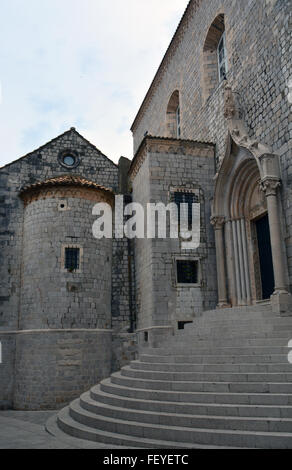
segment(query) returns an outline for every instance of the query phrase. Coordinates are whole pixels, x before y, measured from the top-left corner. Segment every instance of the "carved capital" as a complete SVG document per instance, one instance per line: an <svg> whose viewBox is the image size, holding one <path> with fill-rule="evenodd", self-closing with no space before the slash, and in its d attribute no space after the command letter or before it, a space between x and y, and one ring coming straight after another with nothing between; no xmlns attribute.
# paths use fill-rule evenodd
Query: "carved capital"
<svg viewBox="0 0 292 470"><path fill-rule="evenodd" d="M259 183L261 191L263 191L264 192L266 197L271 196L276 196L277 192L277 189L281 186L281 182L279 179L275 178L267 178Z"/></svg>
<svg viewBox="0 0 292 470"><path fill-rule="evenodd" d="M215 230L222 230L225 223L225 217L223 216L212 216L210 220L212 225L213 225Z"/></svg>

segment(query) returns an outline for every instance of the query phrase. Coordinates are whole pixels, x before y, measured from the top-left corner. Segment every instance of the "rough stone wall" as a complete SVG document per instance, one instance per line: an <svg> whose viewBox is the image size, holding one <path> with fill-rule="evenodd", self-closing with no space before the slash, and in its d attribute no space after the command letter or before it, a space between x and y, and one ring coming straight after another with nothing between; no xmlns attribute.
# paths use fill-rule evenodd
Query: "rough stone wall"
<svg viewBox="0 0 292 470"><path fill-rule="evenodd" d="M58 212L56 200L34 202L25 210L18 193L22 187L53 177L71 173L79 175L118 192L119 180L118 167L73 129L30 154L0 169L0 332L7 332L1 336L3 361L0 365L0 407L12 406L14 400L18 407L32 407L33 399L29 400L27 392L23 393L23 403L19 392L14 396L13 391L17 384L24 387L25 377L25 368L33 355L31 347L27 352L21 349L28 343L20 338L21 333L17 333L18 342L15 338L15 332L22 328L111 328L111 301L103 302L101 292L110 292L111 285L110 281L100 289L97 285L97 279L103 275L104 264L99 271L100 275L89 271L87 280L79 279L83 274L67 273L60 283L61 258L60 243L77 244L81 241L78 237L89 237L86 243L90 245L90 253L84 252L84 266L94 266L97 242L91 235L91 224L95 218L91 216L92 202L72 198L68 202L73 211ZM96 344L95 368L91 357L79 366L93 368L91 382L84 380L85 388L98 381L101 375L110 375L112 346L110 346L109 333L92 331L87 334L92 334L102 345L102 353ZM32 342L37 349L39 360L35 357L31 365L35 373L43 371L45 358L57 348L56 337L50 336L45 340L45 332L38 335L35 331ZM79 153L80 164L74 169L66 169L59 163L58 156L65 148ZM64 386L64 397L71 400L70 387L77 397L81 388L74 388L73 379ZM113 269L112 277L118 290L120 282L125 286L125 279L120 278ZM126 307L123 318L117 318L115 328L126 325ZM26 245L24 250L27 272L23 272L22 255L24 243ZM103 314L98 316L94 304L103 306ZM35 396L35 407L38 400L26 382L25 386L30 394ZM57 384L51 386L51 397L56 394ZM64 365L61 374L65 375L70 372ZM52 400L46 399L47 406L54 406ZM40 294L44 303L40 313ZM21 282L23 287L23 297L20 296ZM78 366L72 368L78 376ZM23 226L26 234L23 238ZM61 337L66 340L66 333ZM44 388L49 385L44 381ZM14 374L14 363L17 369ZM50 391L46 390L47 398ZM27 377L32 376L27 371ZM113 266L117 265L114 259Z"/></svg>
<svg viewBox="0 0 292 470"><path fill-rule="evenodd" d="M18 196L20 189L24 186L53 177L69 173L80 175L88 179L115 190L118 186L118 170L116 166L76 132L76 131L71 130L38 150L15 162L0 169L0 199L1 203L0 216L0 242L1 246L0 257L0 329L13 329L18 327L19 301L20 277L21 268L20 264L22 248L22 226L24 211L22 202ZM78 167L70 170L61 166L58 160L58 152L69 148L73 149L79 153L80 163Z"/></svg>
<svg viewBox="0 0 292 470"><path fill-rule="evenodd" d="M181 126L181 138L208 141L216 143L217 162L223 157L226 143L227 128L223 113L223 85L221 82L206 101L204 94L204 82L203 49L208 30L215 19L222 12L225 16L225 23L228 63L227 79L236 93L244 111L244 118L251 136L267 144L280 156L283 180L282 199L287 225L286 242L289 266L290 280L292 285L292 212L291 195L292 167L292 140L291 105L288 101L288 81L292 78L291 59L291 36L292 13L290 0L213 0L195 1L190 3L188 19L182 23L181 31L173 41L175 47L171 48L159 79L155 81L155 85L139 119L133 125L134 143L134 151L136 152L146 131L153 136L167 136L166 123L166 111L169 100L174 90L179 90L180 96Z"/></svg>
<svg viewBox="0 0 292 470"><path fill-rule="evenodd" d="M96 240L92 234L92 227L95 217L92 212L95 202L77 197L63 199L50 197L31 202L25 209L24 220L23 251L23 259L21 277L21 292L19 329L57 328L92 328L111 329L111 260L112 254L111 239ZM71 273L64 269L64 262L63 253L65 246L79 247L80 253L80 269ZM59 210L60 201L67 204L66 210Z"/></svg>
<svg viewBox="0 0 292 470"><path fill-rule="evenodd" d="M15 342L15 335L7 333L0 331L0 339L2 350L2 362L0 365L0 409L8 409L12 407L13 403L14 378L15 350L16 345Z"/></svg>
<svg viewBox="0 0 292 470"><path fill-rule="evenodd" d="M74 399L104 378L108 377L111 369L111 348L112 344L111 333L93 330L78 330L73 331L59 330L28 331L16 334L15 383L13 393L13 405L15 409L55 409L60 408Z"/></svg>
<svg viewBox="0 0 292 470"><path fill-rule="evenodd" d="M151 335L161 335L163 331L177 329L179 321L192 321L194 317L201 315L203 311L216 307L217 298L216 263L214 241L214 234L209 222L211 210L210 203L214 188L213 176L214 172L214 147L210 145L148 138L146 142L146 156L140 155L144 161L133 180L134 196L135 201L151 202L156 203L162 202L166 205L171 202L171 193L178 189L197 189L201 191L201 242L199 248L187 250L182 249L181 240L168 238L164 239L157 238L145 240L136 240L136 254L137 288L139 295L139 300L137 304L138 324L138 330L149 330ZM200 285L196 287L184 286L176 286L176 259L199 259L201 271ZM139 342L143 341L143 335L139 334ZM143 286L147 283L147 289Z"/></svg>
<svg viewBox="0 0 292 470"><path fill-rule="evenodd" d="M146 238L141 239L135 239L135 270L136 292L137 329L140 330L153 325L152 311L153 313L153 280L150 268L152 252L151 254L152 245L151 241ZM138 173L133 181L133 199L136 203L140 203L145 211L147 202L150 202L150 178L149 157L147 155Z"/></svg>

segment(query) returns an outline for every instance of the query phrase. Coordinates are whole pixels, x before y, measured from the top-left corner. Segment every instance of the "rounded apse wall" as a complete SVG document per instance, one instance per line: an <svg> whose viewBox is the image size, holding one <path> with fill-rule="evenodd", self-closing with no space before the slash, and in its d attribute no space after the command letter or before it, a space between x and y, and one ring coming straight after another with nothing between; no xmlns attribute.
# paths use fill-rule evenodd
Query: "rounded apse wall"
<svg viewBox="0 0 292 470"><path fill-rule="evenodd" d="M93 206L98 202L108 202L112 204L113 197L110 193L95 187L81 187L77 185L57 185L48 187L45 185L28 190L21 195L24 201L23 242L19 331L16 341L15 382L14 408L19 409L35 409L58 408L78 396L104 377L109 376L111 371L111 270L112 245L111 239L96 240L92 233L92 226L95 218L92 214Z"/></svg>

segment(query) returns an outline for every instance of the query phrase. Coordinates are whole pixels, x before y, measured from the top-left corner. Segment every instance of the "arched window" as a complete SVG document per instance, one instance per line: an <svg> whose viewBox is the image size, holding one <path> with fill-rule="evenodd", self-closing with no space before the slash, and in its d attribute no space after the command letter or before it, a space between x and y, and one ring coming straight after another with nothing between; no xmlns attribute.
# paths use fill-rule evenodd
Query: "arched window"
<svg viewBox="0 0 292 470"><path fill-rule="evenodd" d="M204 67L203 82L204 97L206 100L222 80L225 79L228 70L227 55L224 15L220 14L216 18L209 29L204 45L203 52L203 63Z"/></svg>
<svg viewBox="0 0 292 470"><path fill-rule="evenodd" d="M180 138L181 136L181 115L180 111L179 92L177 89L172 95L170 99L167 107L166 122L166 129L167 137Z"/></svg>

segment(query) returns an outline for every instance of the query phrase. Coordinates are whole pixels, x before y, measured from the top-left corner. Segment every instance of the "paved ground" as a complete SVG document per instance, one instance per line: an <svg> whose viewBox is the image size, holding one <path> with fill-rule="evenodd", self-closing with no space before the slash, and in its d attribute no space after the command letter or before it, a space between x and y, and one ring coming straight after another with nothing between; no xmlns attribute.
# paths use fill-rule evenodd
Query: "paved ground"
<svg viewBox="0 0 292 470"><path fill-rule="evenodd" d="M50 435L45 429L44 425L49 418L57 412L51 411L38 412L8 411L0 411L0 449L74 449L79 448L72 444L63 442Z"/></svg>

